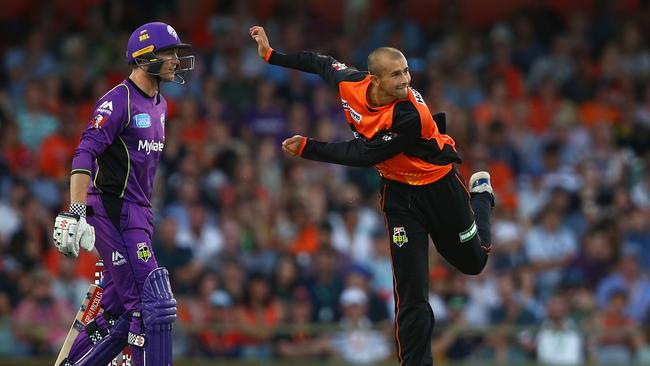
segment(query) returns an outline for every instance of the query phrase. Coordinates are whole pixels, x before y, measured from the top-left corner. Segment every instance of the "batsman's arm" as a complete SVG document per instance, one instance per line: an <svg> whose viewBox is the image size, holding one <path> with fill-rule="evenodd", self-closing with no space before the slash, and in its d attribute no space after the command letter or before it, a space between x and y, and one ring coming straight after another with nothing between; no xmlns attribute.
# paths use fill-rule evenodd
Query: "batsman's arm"
<svg viewBox="0 0 650 366"><path fill-rule="evenodd" d="M70 188L70 206L67 211L60 212L55 219L52 237L55 245L60 252L67 256L77 257L81 247L89 251L93 250L95 239L94 228L86 222L87 205L87 192L90 182L94 161L110 146L117 142L121 142L119 135L130 123L130 93L128 87L123 83L116 86L97 101L92 116L82 135L81 140L73 155Z"/></svg>
<svg viewBox="0 0 650 366"><path fill-rule="evenodd" d="M324 55L309 51L305 51L297 53L286 54L277 51L271 48L267 37L263 28L259 26L253 26L250 30L251 37L258 43L258 55L270 64L281 66L319 75L324 81L331 85L336 87L341 81L359 81L366 77L367 73L359 71L354 68L350 68L330 56Z"/></svg>
<svg viewBox="0 0 650 366"><path fill-rule="evenodd" d="M72 174L70 180L70 202L81 203L86 204L87 200L87 194L88 188L90 184L90 174Z"/></svg>
<svg viewBox="0 0 650 366"><path fill-rule="evenodd" d="M99 156L117 140L120 134L130 124L130 93L126 84L119 84L99 99L88 124L81 137L80 143L74 153L72 163L71 175L85 175L90 176L94 160ZM76 197L71 197L71 201L74 202Z"/></svg>

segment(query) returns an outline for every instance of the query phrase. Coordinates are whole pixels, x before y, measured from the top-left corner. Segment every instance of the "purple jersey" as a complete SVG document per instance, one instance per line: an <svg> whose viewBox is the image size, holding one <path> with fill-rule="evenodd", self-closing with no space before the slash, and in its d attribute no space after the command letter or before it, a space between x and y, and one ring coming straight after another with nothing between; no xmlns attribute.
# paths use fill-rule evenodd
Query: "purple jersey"
<svg viewBox="0 0 650 366"><path fill-rule="evenodd" d="M72 172L85 172L91 175L92 183L89 188L88 194L103 194L121 198L130 202L149 207L157 165L161 157L164 144L164 127L167 110L167 102L159 93L150 98L129 79L116 86L98 100L90 122L83 134L79 145L75 152L72 164Z"/></svg>

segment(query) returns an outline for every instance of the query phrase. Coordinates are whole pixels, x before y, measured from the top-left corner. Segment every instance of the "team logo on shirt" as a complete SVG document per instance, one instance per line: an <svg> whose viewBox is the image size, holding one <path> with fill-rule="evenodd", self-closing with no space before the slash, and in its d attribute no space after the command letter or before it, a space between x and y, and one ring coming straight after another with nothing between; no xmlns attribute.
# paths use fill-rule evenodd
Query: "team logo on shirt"
<svg viewBox="0 0 650 366"><path fill-rule="evenodd" d="M137 255L139 259L145 262L147 262L152 255L146 242L139 242L141 243L137 243Z"/></svg>
<svg viewBox="0 0 650 366"><path fill-rule="evenodd" d="M97 111L104 114L109 115L113 112L113 105L111 100L105 100L97 109Z"/></svg>
<svg viewBox="0 0 650 366"><path fill-rule="evenodd" d="M147 128L151 126L151 118L149 114L145 113L141 113L134 116L134 121L135 127L140 128Z"/></svg>
<svg viewBox="0 0 650 366"><path fill-rule="evenodd" d="M406 243L408 242L408 238L406 234L405 229L404 227L394 227L394 233L392 237L392 241L399 247L401 247Z"/></svg>
<svg viewBox="0 0 650 366"><path fill-rule="evenodd" d="M117 251L113 251L111 256L112 258L112 262L113 266L120 266L127 263L125 262L127 262L123 255Z"/></svg>
<svg viewBox="0 0 650 366"><path fill-rule="evenodd" d="M332 67L337 71L339 71L349 68L344 63L338 62L334 62L336 63L332 63Z"/></svg>
<svg viewBox="0 0 650 366"><path fill-rule="evenodd" d="M165 124L165 113L162 113L160 116L160 122L164 130Z"/></svg>
<svg viewBox="0 0 650 366"><path fill-rule="evenodd" d="M92 127L93 128L98 129L102 127L105 123L107 119L106 116L99 114L98 114L91 120L90 124Z"/></svg>

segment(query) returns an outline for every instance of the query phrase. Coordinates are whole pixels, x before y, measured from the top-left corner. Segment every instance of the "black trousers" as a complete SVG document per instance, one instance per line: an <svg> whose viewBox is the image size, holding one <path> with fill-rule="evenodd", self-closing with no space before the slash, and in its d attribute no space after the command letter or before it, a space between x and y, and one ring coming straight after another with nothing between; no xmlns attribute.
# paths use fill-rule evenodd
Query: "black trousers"
<svg viewBox="0 0 650 366"><path fill-rule="evenodd" d="M493 196L488 193L470 194L464 181L455 168L440 180L424 186L414 186L383 179L381 186L381 204L389 236L394 281L396 344L400 366L419 366L432 365L431 338L434 325L434 314L429 304L428 237L430 236L437 250L446 261L465 274L478 275L486 265L490 244L490 212L493 205Z"/></svg>

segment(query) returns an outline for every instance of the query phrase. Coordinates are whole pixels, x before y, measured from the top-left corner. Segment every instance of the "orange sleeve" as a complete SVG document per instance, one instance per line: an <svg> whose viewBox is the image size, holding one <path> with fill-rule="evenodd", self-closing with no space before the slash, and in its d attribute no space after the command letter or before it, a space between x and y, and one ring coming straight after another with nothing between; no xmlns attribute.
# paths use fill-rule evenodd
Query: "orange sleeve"
<svg viewBox="0 0 650 366"><path fill-rule="evenodd" d="M267 62L268 63L270 58L273 51L273 50L270 46L264 57L265 62Z"/></svg>
<svg viewBox="0 0 650 366"><path fill-rule="evenodd" d="M302 156L304 150L308 139L305 137L304 136L301 144L298 150L298 156Z"/></svg>

